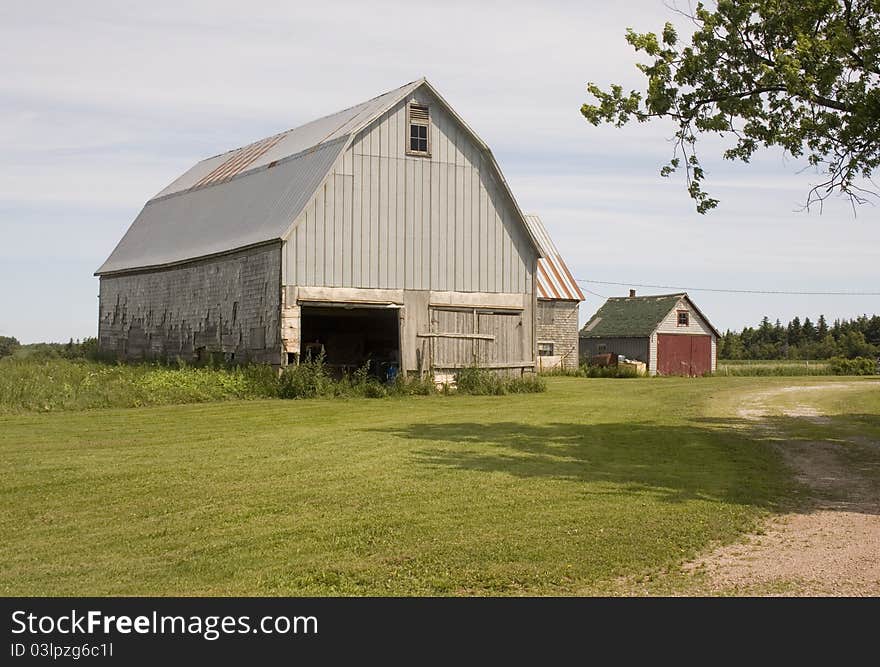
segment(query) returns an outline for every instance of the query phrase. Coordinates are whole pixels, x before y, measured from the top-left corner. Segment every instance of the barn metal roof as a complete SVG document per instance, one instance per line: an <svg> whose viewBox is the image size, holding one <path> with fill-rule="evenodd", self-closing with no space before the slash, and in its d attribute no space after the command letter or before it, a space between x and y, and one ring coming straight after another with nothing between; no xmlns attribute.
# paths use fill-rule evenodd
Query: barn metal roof
<svg viewBox="0 0 880 667"><path fill-rule="evenodd" d="M345 147L346 139L338 139L264 169L230 180L220 187L202 187L149 201L135 220L110 256L96 273L103 274L139 268L157 267L186 261L194 257L204 257L280 239L307 203Z"/></svg>
<svg viewBox="0 0 880 667"><path fill-rule="evenodd" d="M110 256L94 275L99 275L168 266L286 238L298 216L356 134L376 118L423 85L439 100L485 152L499 182L510 198L518 214L522 213L489 148L426 80L422 78L355 106L231 151L201 161L148 201ZM541 254L543 250L530 224L524 220L528 234Z"/></svg>
<svg viewBox="0 0 880 667"><path fill-rule="evenodd" d="M248 145L201 161L149 200L104 264L96 271L96 275L170 265L283 238L356 131L426 82L420 79L360 104Z"/></svg>
<svg viewBox="0 0 880 667"><path fill-rule="evenodd" d="M240 174L254 171L271 163L287 157L300 154L309 149L349 136L358 130L366 123L385 111L424 82L420 79L352 107L253 143L201 161L159 193L156 198L179 192L226 181Z"/></svg>
<svg viewBox="0 0 880 667"><path fill-rule="evenodd" d="M538 215L531 214L524 217L532 235L536 240L543 257L538 260L537 275L537 298L544 299L571 300L583 301L585 297L566 265Z"/></svg>

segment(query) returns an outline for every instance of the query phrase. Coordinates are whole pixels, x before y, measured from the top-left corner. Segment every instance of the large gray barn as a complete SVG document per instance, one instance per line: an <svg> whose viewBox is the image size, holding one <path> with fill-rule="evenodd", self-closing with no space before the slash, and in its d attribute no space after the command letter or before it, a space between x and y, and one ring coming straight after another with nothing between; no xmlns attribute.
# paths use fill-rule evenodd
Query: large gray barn
<svg viewBox="0 0 880 667"><path fill-rule="evenodd" d="M100 270L99 342L101 349L124 359L224 357L229 362L259 361L283 366L323 349L328 363L340 368L358 367L369 359L376 369L388 364L409 371L432 369L442 372L474 364L511 371L533 370L536 351L536 263L542 251L488 148L424 78L354 107L198 163L149 201Z"/></svg>

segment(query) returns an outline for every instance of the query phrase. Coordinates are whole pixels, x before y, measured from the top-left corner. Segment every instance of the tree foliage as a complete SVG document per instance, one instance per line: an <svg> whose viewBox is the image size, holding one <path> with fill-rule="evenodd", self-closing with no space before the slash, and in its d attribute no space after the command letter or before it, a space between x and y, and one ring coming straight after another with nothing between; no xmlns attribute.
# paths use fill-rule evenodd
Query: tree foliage
<svg viewBox="0 0 880 667"><path fill-rule="evenodd" d="M0 358L12 355L20 346L19 341L14 337L0 336Z"/></svg>
<svg viewBox="0 0 880 667"><path fill-rule="evenodd" d="M647 78L646 90L626 93L618 84L605 91L592 82L587 89L597 102L584 104L581 112L591 124L611 123L619 127L634 119L643 122L655 118L670 118L677 124L674 155L661 172L665 177L684 165L688 191L702 214L719 204L703 190L705 174L694 149L700 134L718 134L733 139L723 154L726 159L748 162L759 148L776 146L814 166L825 180L808 191L806 207L837 192L848 196L855 205L878 193L864 187L880 162L880 0L720 0L711 8L699 2L693 12L682 12L696 27L689 44L682 44L674 26L667 22L661 34L627 31L626 41L652 61L637 65Z"/></svg>
<svg viewBox="0 0 880 667"><path fill-rule="evenodd" d="M859 357L877 357L880 353L880 315L864 315L852 320L836 320L830 328L826 323L824 316L820 314L818 326L813 324L808 316L802 322L797 316L784 327L778 319L774 324L765 316L757 327L746 327L740 332L728 331L719 339L718 357L726 359L828 359L834 357L854 358Z"/></svg>
<svg viewBox="0 0 880 667"><path fill-rule="evenodd" d="M62 358L67 359L90 359L95 360L99 358L98 343L96 338L90 337L75 340L71 338L68 343L34 343L21 345L17 339L0 336L0 357L14 355L18 358L25 359L36 359L45 360Z"/></svg>

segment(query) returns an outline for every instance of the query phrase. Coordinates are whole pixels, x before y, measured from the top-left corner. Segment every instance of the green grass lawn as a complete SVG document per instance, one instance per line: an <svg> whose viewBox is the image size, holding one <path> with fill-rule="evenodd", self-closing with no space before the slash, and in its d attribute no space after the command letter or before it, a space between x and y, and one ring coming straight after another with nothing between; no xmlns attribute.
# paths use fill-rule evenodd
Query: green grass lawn
<svg viewBox="0 0 880 667"><path fill-rule="evenodd" d="M843 454L854 468L880 485L880 391L864 391L821 392L806 397L788 394L779 395L769 402L769 409L779 415L805 401L823 415L818 419L797 419L780 416L771 417L770 425L786 433L788 438L810 441L830 441L841 445ZM878 380L851 378L851 382L843 383L853 386L861 385L878 387Z"/></svg>
<svg viewBox="0 0 880 667"><path fill-rule="evenodd" d="M547 393L496 397L446 396L294 401L260 400L190 405L0 416L2 507L0 514L0 593L8 595L276 595L569 594L607 591L619 577L662 572L690 558L716 540L731 541L781 504L793 487L777 456L763 443L724 422L711 421L712 405L733 404L737 391L835 379L735 378L609 380L551 377Z"/></svg>

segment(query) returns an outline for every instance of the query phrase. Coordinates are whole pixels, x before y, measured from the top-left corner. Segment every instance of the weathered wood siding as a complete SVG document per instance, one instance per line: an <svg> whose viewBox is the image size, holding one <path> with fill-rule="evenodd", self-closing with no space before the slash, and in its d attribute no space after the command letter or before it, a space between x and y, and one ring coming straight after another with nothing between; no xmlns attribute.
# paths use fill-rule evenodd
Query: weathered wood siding
<svg viewBox="0 0 880 667"><path fill-rule="evenodd" d="M476 365L481 367L519 369L534 366L534 298L528 294L499 294L494 298L487 294L475 294L472 305L462 301L450 303L446 299L455 298L455 294L426 291L404 290L405 314L403 350L404 368L409 371L432 368L442 370L451 370ZM458 334L461 338L436 336L436 334Z"/></svg>
<svg viewBox="0 0 880 667"><path fill-rule="evenodd" d="M702 319L698 313L687 300L682 298L677 303L674 309L662 320L657 329L657 333L704 334L711 335L713 332L710 326ZM677 321L677 315L678 311L687 311L689 314L689 322L688 326L678 326Z"/></svg>
<svg viewBox="0 0 880 667"><path fill-rule="evenodd" d="M253 362L282 363L280 332L280 245L273 244L159 270L100 276L98 337L101 351L128 360L156 359L193 361L217 355L238 363Z"/></svg>
<svg viewBox="0 0 880 667"><path fill-rule="evenodd" d="M537 303L537 323L536 334L538 343L551 342L554 346L554 355L542 359L548 369L561 368L572 370L576 370L579 363L578 320L579 302L569 300L539 299Z"/></svg>
<svg viewBox="0 0 880 667"><path fill-rule="evenodd" d="M399 103L359 134L337 163L328 179L297 221L284 251L283 281L288 285L482 292L531 293L536 253L509 197L498 182L488 161L463 127L423 88L413 98L430 107L430 157L407 156L406 102Z"/></svg>

